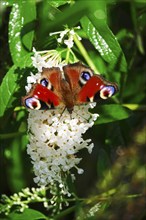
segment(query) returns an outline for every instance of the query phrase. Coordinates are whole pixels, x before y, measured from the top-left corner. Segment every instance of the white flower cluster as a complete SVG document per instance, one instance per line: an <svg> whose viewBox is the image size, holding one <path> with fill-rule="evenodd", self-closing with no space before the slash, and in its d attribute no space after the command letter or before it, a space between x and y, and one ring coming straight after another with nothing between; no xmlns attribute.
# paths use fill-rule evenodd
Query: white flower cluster
<svg viewBox="0 0 146 220"><path fill-rule="evenodd" d="M39 51L36 51L35 48L33 48L34 56L33 58L32 56L33 66L37 68L39 72L43 72L42 71L43 66L45 68L58 67L62 68L62 66L64 66L66 64L65 61L62 61L61 56L61 54L56 50Z"/></svg>
<svg viewBox="0 0 146 220"><path fill-rule="evenodd" d="M41 73L37 72L39 73L33 74L31 71L30 76L27 77L27 85L25 87L26 92L28 93L31 89L33 84L35 84L40 77L41 77Z"/></svg>
<svg viewBox="0 0 146 220"><path fill-rule="evenodd" d="M28 126L30 133L30 142L27 149L28 154L31 156L32 161L35 175L34 181L39 185L45 185L52 184L57 181L59 184L64 185L63 176L62 172L67 173L71 168L75 167L80 175L84 171L76 166L82 160L76 156L76 153L83 148L87 148L89 153L92 153L93 144L90 139L84 140L82 136L89 128L93 126L95 120L97 119L98 115L89 113L87 109L91 108L91 104L84 106L75 106L74 111L71 116L66 110L62 115L62 109L51 110L47 111L34 111L30 110L28 121Z"/></svg>
<svg viewBox="0 0 146 220"><path fill-rule="evenodd" d="M80 26L77 27L73 29L68 29L67 27L64 31L60 31L52 33L50 33L50 36L53 35L59 34L60 36L61 37L57 38L58 43L64 43L68 48L72 48L74 44L74 36L75 34L80 41L81 39L82 38L78 35L77 34L74 30L75 29L80 29ZM67 35L68 39L65 39L65 38Z"/></svg>

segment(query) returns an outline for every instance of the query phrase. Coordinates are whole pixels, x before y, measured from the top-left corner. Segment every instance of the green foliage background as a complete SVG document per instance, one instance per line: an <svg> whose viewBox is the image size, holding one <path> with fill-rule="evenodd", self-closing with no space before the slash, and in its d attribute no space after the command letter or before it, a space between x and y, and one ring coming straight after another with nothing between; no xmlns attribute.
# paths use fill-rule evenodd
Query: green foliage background
<svg viewBox="0 0 146 220"><path fill-rule="evenodd" d="M81 165L85 170L84 174L77 177L75 184L75 191L79 199L77 199L73 202L59 214L53 217L53 219L117 219L130 220L144 219L145 195L146 176L145 167L144 146L146 142L145 133L145 113L146 107L145 103L146 99L145 95L146 75L146 58L145 54L146 46L146 1L135 0L131 1L120 1L116 0L96 1L79 0L73 1L59 0L45 1L26 0L24 1L9 0L0 2L0 66L0 79L1 83L0 90L0 126L1 130L0 135L0 187L1 193L10 195L21 190L22 188L35 186L33 182L33 174L30 159L26 152L26 146L28 142L27 129L27 111L21 107L21 98L25 93L26 78L34 69L31 62L32 50L33 45L38 50L46 50L55 49L58 47L55 36L49 36L49 32L64 30L65 25L71 28L79 25L83 28L77 32L82 38L82 43L87 51L80 50L80 45L74 45L74 52L79 60L89 65L88 55L96 69L100 72L108 79L117 83L120 89L116 97L105 103L98 104L98 106L93 110L100 114L100 118L96 122L94 127L87 132L85 136L91 138L94 142L95 146L92 154L88 155L86 151L81 152L83 158ZM50 219L50 214L45 211L41 206L33 205L23 213L15 213L15 209L8 217L1 215L1 219ZM91 208L100 202L100 209L91 215ZM93 38L94 29L96 34Z"/></svg>

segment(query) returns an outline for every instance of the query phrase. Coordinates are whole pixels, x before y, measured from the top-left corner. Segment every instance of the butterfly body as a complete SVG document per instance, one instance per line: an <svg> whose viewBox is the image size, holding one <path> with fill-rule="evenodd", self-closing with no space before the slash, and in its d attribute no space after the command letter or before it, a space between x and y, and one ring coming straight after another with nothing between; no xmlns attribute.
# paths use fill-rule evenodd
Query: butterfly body
<svg viewBox="0 0 146 220"><path fill-rule="evenodd" d="M57 67L48 68L44 68L41 74L41 77L36 84L34 84L31 90L27 95L22 98L22 102L25 107L32 109L50 109L58 107L65 107L71 113L72 113L74 106L84 104L90 102L96 101L99 99L106 99L110 97L116 93L118 89L117 85L108 81L104 79L99 75L95 75L91 69L80 62L74 64L70 64L63 67L63 71Z"/></svg>

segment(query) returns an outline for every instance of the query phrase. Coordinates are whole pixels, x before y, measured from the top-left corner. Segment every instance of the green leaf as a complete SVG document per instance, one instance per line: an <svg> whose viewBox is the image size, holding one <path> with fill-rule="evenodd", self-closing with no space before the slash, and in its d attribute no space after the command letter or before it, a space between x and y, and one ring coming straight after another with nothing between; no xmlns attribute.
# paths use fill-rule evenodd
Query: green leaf
<svg viewBox="0 0 146 220"><path fill-rule="evenodd" d="M128 71L127 70L127 64L125 58L125 57L119 44L112 32L104 21L96 19L95 17L90 15L90 21L89 18L85 17L81 19L81 23L84 30L89 38L89 39L94 46L98 51L105 61L109 63L111 68L114 68L124 72Z"/></svg>
<svg viewBox="0 0 146 220"><path fill-rule="evenodd" d="M84 1L84 5L82 1L77 1L72 5L66 6L62 12L58 11L58 13L56 13L52 21L46 22L44 26L44 27L47 37L50 32L61 30L64 29L64 25L66 25L71 28L78 24L79 20L84 16L89 13L90 6L89 1Z"/></svg>
<svg viewBox="0 0 146 220"><path fill-rule="evenodd" d="M7 73L4 78L0 87L0 117L3 116L4 112L9 108L12 107L12 104L15 99L16 101L16 97L14 95L18 90L20 87L19 82L22 76L23 71L22 68L25 68L31 65L32 62L30 58L30 54L26 54L28 55L20 59L20 62L21 68L19 68L15 65L12 66Z"/></svg>
<svg viewBox="0 0 146 220"><path fill-rule="evenodd" d="M25 209L23 213L18 213L15 211L9 214L9 220L30 220L28 219L32 220L43 219L47 219L47 217L42 213L33 209Z"/></svg>
<svg viewBox="0 0 146 220"><path fill-rule="evenodd" d="M16 74L16 66L14 66L16 65L12 66L4 78L2 83L0 87L0 117L3 116L4 113L7 108L10 107L13 99L13 94L17 91L18 85L17 86L16 82L18 79L18 74Z"/></svg>
<svg viewBox="0 0 146 220"><path fill-rule="evenodd" d="M127 118L131 115L131 111L129 109L117 104L109 104L105 105L101 105L97 107L97 112L100 116L95 123L96 124L102 124L111 122L119 120L122 120Z"/></svg>
<svg viewBox="0 0 146 220"><path fill-rule="evenodd" d="M56 8L69 2L66 0L55 0L53 1L48 2L50 5Z"/></svg>
<svg viewBox="0 0 146 220"><path fill-rule="evenodd" d="M27 53L27 55L24 55L26 56L20 58L20 62L19 62L21 70L23 68L24 68L33 66L32 65L32 61L31 56L34 54L32 53Z"/></svg>
<svg viewBox="0 0 146 220"><path fill-rule="evenodd" d="M12 10L10 14L9 25L9 45L12 58L13 62L18 66L20 65L19 63L21 58L28 53L28 50L31 50L34 33L33 31L27 33L23 33L23 42L22 39L21 32L22 28L25 24L30 22L36 18L36 12L35 5L35 1L31 1L28 0L24 1L18 1L17 3L13 4Z"/></svg>
<svg viewBox="0 0 146 220"><path fill-rule="evenodd" d="M26 176L23 174L25 173L24 166L24 160L23 156L25 152L24 152L23 148L26 147L27 136L25 135L14 138L11 142L9 146L11 150L11 162L8 166L7 170L8 182L9 187L11 190L11 192L18 192L23 188L27 187L27 183Z"/></svg>

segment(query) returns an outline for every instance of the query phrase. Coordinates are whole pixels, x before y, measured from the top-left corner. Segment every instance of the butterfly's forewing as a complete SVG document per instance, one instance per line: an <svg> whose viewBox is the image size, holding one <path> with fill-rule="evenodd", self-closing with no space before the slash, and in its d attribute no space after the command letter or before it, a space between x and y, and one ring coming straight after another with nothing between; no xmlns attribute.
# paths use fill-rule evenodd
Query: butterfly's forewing
<svg viewBox="0 0 146 220"><path fill-rule="evenodd" d="M69 83L73 94L72 95L74 99L75 104L81 104L79 103L84 101L83 100L79 100L79 95L81 92L83 88L87 82L87 81L82 78L82 74L88 72L89 74L89 79L93 77L93 71L88 67L87 67L80 62L77 63L68 65L63 68L65 76L65 78L68 82ZM85 96L88 96L89 91L86 91L86 88L85 90ZM85 98L84 102L88 102L87 101Z"/></svg>
<svg viewBox="0 0 146 220"><path fill-rule="evenodd" d="M95 101L95 102L99 100L100 99L106 99L112 96L117 92L118 88L116 84L105 80L100 76L98 75L93 75L82 88L78 95L78 98L80 102L87 102L88 100L92 102Z"/></svg>
<svg viewBox="0 0 146 220"><path fill-rule="evenodd" d="M69 84L71 89L73 92L74 93L78 93L80 91L81 87L80 83L79 85L79 79L81 71L82 73L83 65L82 66L81 62L77 62L79 63L71 64L67 65L63 67L64 75L66 80Z"/></svg>
<svg viewBox="0 0 146 220"><path fill-rule="evenodd" d="M27 95L28 96L23 97L22 100L23 105L31 109L41 109L39 110L46 109L50 109L63 105L61 96L60 95L60 87L61 73L59 68L44 68L40 78L38 81L38 83L34 84L31 90Z"/></svg>
<svg viewBox="0 0 146 220"><path fill-rule="evenodd" d="M100 76L99 75L95 75L93 71L88 67L84 65L80 62L77 63L68 65L64 67L64 72L66 80L68 81L73 92L73 96L75 100L75 104L82 104L91 101L91 102L96 101L99 99L106 99L109 97L110 97L116 93L118 89L116 84L114 83L112 83L104 79Z"/></svg>
<svg viewBox="0 0 146 220"><path fill-rule="evenodd" d="M47 104L51 105L52 103L54 106L58 106L60 102L60 100L58 96L53 92L44 86L40 84L36 84L36 85L33 91L33 96L41 101L46 103Z"/></svg>

